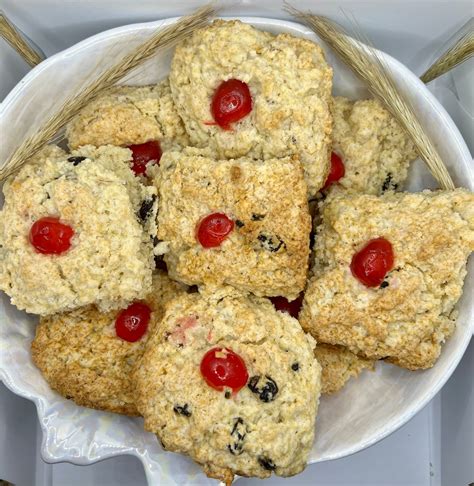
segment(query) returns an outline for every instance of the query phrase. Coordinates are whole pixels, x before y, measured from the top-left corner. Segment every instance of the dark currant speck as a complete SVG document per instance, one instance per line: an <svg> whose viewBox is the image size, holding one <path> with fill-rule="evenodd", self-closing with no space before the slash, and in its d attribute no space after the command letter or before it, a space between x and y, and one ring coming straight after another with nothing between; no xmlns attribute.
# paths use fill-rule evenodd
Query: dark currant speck
<svg viewBox="0 0 474 486"><path fill-rule="evenodd" d="M230 399L231 397L231 392L227 390L224 395L226 399Z"/></svg>
<svg viewBox="0 0 474 486"><path fill-rule="evenodd" d="M274 471L276 468L276 466L272 460L266 457L262 456L258 458L258 460L259 464L265 469L269 471Z"/></svg>
<svg viewBox="0 0 474 486"><path fill-rule="evenodd" d="M254 393L258 395L260 400L267 403L274 400L278 392L278 387L276 383L272 378L267 375L263 378L259 375L254 375L256 376L251 377L247 386ZM262 380L262 384L260 387L259 384Z"/></svg>
<svg viewBox="0 0 474 486"><path fill-rule="evenodd" d="M231 435L233 435L236 433L238 433L238 427L244 423L243 419L241 417L237 417L235 420L234 425L231 432Z"/></svg>
<svg viewBox="0 0 474 486"><path fill-rule="evenodd" d="M388 173L384 182L382 186L382 192L385 192L390 186L390 185L392 178L392 174L390 173Z"/></svg>
<svg viewBox="0 0 474 486"><path fill-rule="evenodd" d="M229 452L233 455L239 455L243 452L243 448L244 442L247 432L247 428L244 421L241 417L237 417L234 422L234 424L230 434L234 441L233 443L227 445Z"/></svg>
<svg viewBox="0 0 474 486"><path fill-rule="evenodd" d="M382 289L385 288L389 286L389 283L387 281L383 281L380 285L381 290Z"/></svg>
<svg viewBox="0 0 474 486"><path fill-rule="evenodd" d="M173 411L178 414L186 417L190 417L192 414L188 407L189 407L187 403L182 406L178 405L176 405L174 406Z"/></svg>
<svg viewBox="0 0 474 486"><path fill-rule="evenodd" d="M239 441L237 441L235 442L227 445L227 447L229 451L232 455L238 455L242 454L243 450L243 442Z"/></svg>
<svg viewBox="0 0 474 486"><path fill-rule="evenodd" d="M75 166L79 165L82 161L86 159L88 157L80 156L72 156L67 159L69 163L70 162Z"/></svg>
<svg viewBox="0 0 474 486"><path fill-rule="evenodd" d="M156 195L152 195L152 197L143 201L139 210L139 217L142 222L146 221L150 215L154 204L156 200Z"/></svg>
<svg viewBox="0 0 474 486"><path fill-rule="evenodd" d="M235 223L237 227L242 228L244 225L244 223L240 220L235 220Z"/></svg>
<svg viewBox="0 0 474 486"><path fill-rule="evenodd" d="M296 372L297 371L299 370L299 363L296 362L291 365L291 369Z"/></svg>
<svg viewBox="0 0 474 486"><path fill-rule="evenodd" d="M253 213L251 217L251 220L254 221L260 221L264 219L266 215Z"/></svg>
<svg viewBox="0 0 474 486"><path fill-rule="evenodd" d="M392 181L393 178L392 173L389 172L387 175L385 180L382 186L382 192L384 192L390 189L391 190L395 190L398 188L398 184L393 182Z"/></svg>
<svg viewBox="0 0 474 486"><path fill-rule="evenodd" d="M261 247L266 250L271 252L275 252L279 251L281 247L286 247L285 243L281 239L281 238L276 235L267 235L263 233L260 233L257 238L260 242Z"/></svg>

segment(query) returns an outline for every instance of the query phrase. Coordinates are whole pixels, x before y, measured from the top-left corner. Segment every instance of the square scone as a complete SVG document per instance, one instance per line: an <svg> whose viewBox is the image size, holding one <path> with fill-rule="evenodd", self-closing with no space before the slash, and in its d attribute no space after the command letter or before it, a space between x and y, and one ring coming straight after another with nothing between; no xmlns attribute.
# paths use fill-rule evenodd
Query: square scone
<svg viewBox="0 0 474 486"><path fill-rule="evenodd" d="M283 33L276 36L239 21L217 20L205 28L199 29L177 46L170 71L170 86L177 109L183 121L193 146L210 148L218 158L237 158L245 156L255 159L270 159L298 155L303 165L310 195L315 195L323 185L328 175L332 125L331 111L332 68L328 65L321 47L312 41Z"/></svg>
<svg viewBox="0 0 474 486"><path fill-rule="evenodd" d="M168 152L163 156L156 181L160 195L158 217L158 239L162 241L155 248L155 252L161 247L171 277L189 285L209 284L218 285L227 284L260 296L284 296L292 300L304 289L308 265L310 221L306 196L306 185L301 164L296 158L272 159L262 162L244 158L233 160L214 160L203 155L197 149L186 149L182 152Z"/></svg>
<svg viewBox="0 0 474 486"><path fill-rule="evenodd" d="M5 202L0 213L0 289L10 296L12 302L18 309L41 315L55 314L95 303L103 311L124 307L133 300L144 297L150 291L153 265L153 250L150 232L155 226L155 222L148 219L156 208L156 187L143 185L130 168L131 150L110 146L94 147L86 146L68 155L58 147L48 147L33 157L19 172L8 179L3 187Z"/></svg>
<svg viewBox="0 0 474 486"><path fill-rule="evenodd" d="M321 369L313 354L314 340L302 330L297 320L276 310L267 299L243 294L229 287L219 288L200 288L200 293L184 294L168 303L163 319L150 338L135 373L137 409L144 418L145 429L157 435L166 450L187 454L204 468L205 474L231 485L234 475L264 478L274 473L280 476L290 476L304 470L314 439L316 415L319 402Z"/></svg>
<svg viewBox="0 0 474 486"><path fill-rule="evenodd" d="M118 146L138 145L151 141L158 141L163 150L188 145L188 139L182 122L175 107L167 78L156 85L144 86L117 86L84 107L81 111L66 127L66 135L69 147L73 149L86 145L100 146L108 144Z"/></svg>
<svg viewBox="0 0 474 486"><path fill-rule="evenodd" d="M135 302L124 309L105 312L101 312L94 306L82 307L73 311L42 317L36 329L36 334L31 346L32 356L34 362L51 388L67 399L73 400L76 404L91 408L129 415L138 415L135 403L135 384L132 378L134 368L144 351L146 342L163 317L167 303L177 296L186 293L186 287L169 279L164 272L158 272L153 275L151 292L141 301Z"/></svg>
<svg viewBox="0 0 474 486"><path fill-rule="evenodd" d="M384 359L408 369L430 368L434 364L440 353L442 344L452 333L455 327L456 314L454 307L461 295L468 256L474 249L474 194L459 188L453 191L424 192L416 194L402 193L390 193L380 197L368 195L335 198L323 206L322 221L316 237L314 274L308 286L299 318L302 326L320 342L346 346L353 352L371 359Z"/></svg>
<svg viewBox="0 0 474 486"><path fill-rule="evenodd" d="M332 110L334 123L332 137L333 141L332 170L333 175L331 180L335 181L326 192L327 195L332 195L355 193L379 195L390 190L401 190L406 179L410 163L417 158L415 147L408 134L378 100L372 99L366 99L354 101L338 96L333 99L333 106Z"/></svg>

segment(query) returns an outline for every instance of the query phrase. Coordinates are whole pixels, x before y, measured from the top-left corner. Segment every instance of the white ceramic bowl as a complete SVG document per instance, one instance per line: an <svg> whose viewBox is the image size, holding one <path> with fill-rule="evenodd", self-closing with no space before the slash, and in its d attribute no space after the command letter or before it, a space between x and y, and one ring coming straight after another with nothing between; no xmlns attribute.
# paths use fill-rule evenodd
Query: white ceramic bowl
<svg viewBox="0 0 474 486"><path fill-rule="evenodd" d="M30 359L30 345L37 319L15 309L4 294L1 299L0 358L0 378L14 392L35 402L43 432L42 455L48 462L69 461L76 464L87 464L118 454L132 454L142 459L149 482L155 484L212 484L188 458L163 451L153 435L143 431L141 419L135 419L79 407L52 392ZM428 371L411 372L386 364L380 364L374 373L366 372L357 380L352 380L338 395L322 398L317 422L316 439L310 458L311 463L343 457L366 448L390 434L416 414L440 389L455 369L467 346L474 328L472 293L474 274L471 260L463 298L459 304L459 317L456 332L446 344L436 365ZM116 61L117 57L140 43L158 28L175 21L170 20L131 25L103 32L51 57L30 72L11 92L0 107L0 132L2 136L0 147L0 162L4 161L19 142L33 130L70 95ZM388 55L380 53L391 71L400 89L410 98L423 123L435 142L457 185L474 189L474 170L470 154L460 134L448 114L412 72ZM365 88L327 48L327 58L334 69L335 93L353 97L367 96ZM147 63L128 79L128 83L141 84L156 82L168 73L171 54L169 50ZM318 41L317 37L305 27L295 23L259 18L242 18L257 27L274 32L285 32ZM411 172L409 190L437 187L419 160Z"/></svg>

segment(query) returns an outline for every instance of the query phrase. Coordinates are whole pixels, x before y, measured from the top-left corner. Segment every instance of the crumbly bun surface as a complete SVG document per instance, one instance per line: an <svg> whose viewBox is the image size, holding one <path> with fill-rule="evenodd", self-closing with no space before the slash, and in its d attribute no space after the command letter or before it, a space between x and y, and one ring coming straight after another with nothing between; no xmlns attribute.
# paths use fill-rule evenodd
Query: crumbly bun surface
<svg viewBox="0 0 474 486"><path fill-rule="evenodd" d="M85 107L68 125L66 131L69 147L74 149L84 145L100 146L109 144L119 146L124 146L143 143L152 140L158 140L163 150L167 150L181 146L187 146L189 141L182 122L176 110L171 94L169 83L166 79L156 85L139 87L127 86L121 86L114 88Z"/></svg>
<svg viewBox="0 0 474 486"><path fill-rule="evenodd" d="M320 342L343 345L352 351L372 359L384 358L407 369L429 368L434 364L440 353L442 343L452 334L455 326L455 304L461 296L467 258L474 249L474 195L462 189L451 191L411 193L390 193L380 197L365 195L337 198L324 205L321 225L316 236L314 275L309 283L299 318L302 326ZM392 242L395 258L394 267L385 278L385 284L379 288L367 288L352 275L350 265L353 255L370 240L381 236Z"/></svg>
<svg viewBox="0 0 474 486"><path fill-rule="evenodd" d="M0 217L0 288L10 296L12 303L21 310L42 315L53 314L96 303L103 311L123 307L132 300L144 297L150 291L153 262L151 238L139 217L140 202L156 196L156 188L143 186L128 167L131 154L128 149L105 146L99 148L87 147L68 155L58 148L50 147L37 156L6 182L3 189L5 201ZM39 254L29 241L30 228L35 221L46 216L56 217L73 228L72 247L61 255Z"/></svg>
<svg viewBox="0 0 474 486"><path fill-rule="evenodd" d="M175 297L186 292L184 286L170 280L164 272L154 274L152 290L144 301L150 306L152 312L148 330L142 338L135 342L125 341L116 335L115 320L119 311L100 312L97 308L90 306L66 313L42 318L36 330L36 336L32 343L32 358L53 390L82 406L129 415L138 415L135 405L135 396L132 370L142 354L148 337L163 317L166 304Z"/></svg>
<svg viewBox="0 0 474 486"><path fill-rule="evenodd" d="M310 195L315 194L323 185L329 170L329 158L332 124L330 109L332 82L332 70L326 62L322 48L313 42L286 34L275 36L238 21L217 20L207 27L197 31L176 48L170 74L170 85L177 108L183 120L192 144L199 147L210 147L218 158L235 158L246 156L257 159L271 159L297 154L302 160ZM235 78L247 83L251 93L253 104L250 114L233 124L233 130L225 130L211 123L213 119L210 107L215 90L223 81Z"/></svg>
<svg viewBox="0 0 474 486"><path fill-rule="evenodd" d="M398 190L402 189L407 176L409 164L417 158L414 144L408 135L379 101L373 99L353 101L343 97L334 97L332 113L333 113L334 125L332 136L333 144L333 151L339 155L343 161L345 168L345 176L329 189L330 195L344 193L358 193L379 195L389 190Z"/></svg>
<svg viewBox="0 0 474 486"><path fill-rule="evenodd" d="M264 478L274 473L284 476L296 474L304 468L313 443L315 420L320 391L320 367L313 355L314 341L302 331L297 321L286 314L276 311L268 300L251 296L245 297L228 287L197 294L190 294L177 298L168 305L162 324L150 339L137 372L138 409L145 419L145 428L157 435L166 449L188 454L203 467L208 475L230 484L234 474ZM249 377L249 384L234 394L227 390L219 391L207 385L200 373L200 364L205 352L216 347L231 349L245 361ZM271 384L272 393L266 395L262 390ZM253 392L249 386L253 379L256 385Z"/></svg>
<svg viewBox="0 0 474 486"><path fill-rule="evenodd" d="M344 347L318 343L314 352L317 360L321 366L322 370L321 379L321 394L332 394L342 389L349 379L355 378L365 369L374 369L375 362L358 356Z"/></svg>
<svg viewBox="0 0 474 486"><path fill-rule="evenodd" d="M250 160L246 158L217 161L203 155L196 149L188 149L181 152L169 152L163 155L157 182L160 195L158 219L158 237L161 241L171 277L189 284L227 284L263 296L284 296L294 300L305 286L309 251L309 234L311 224L306 197L306 187L300 162L290 158L260 162ZM196 237L196 228L203 217L216 212L225 214L234 221L234 229L221 245L215 248L203 248Z"/></svg>

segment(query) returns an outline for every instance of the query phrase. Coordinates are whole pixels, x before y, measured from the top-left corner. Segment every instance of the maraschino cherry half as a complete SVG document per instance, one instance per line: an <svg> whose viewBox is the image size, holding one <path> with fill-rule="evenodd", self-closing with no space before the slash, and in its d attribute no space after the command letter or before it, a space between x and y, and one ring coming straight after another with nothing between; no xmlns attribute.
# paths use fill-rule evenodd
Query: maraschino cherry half
<svg viewBox="0 0 474 486"><path fill-rule="evenodd" d="M239 121L251 112L252 108L252 99L248 85L244 82L237 79L230 79L221 83L215 91L211 104L211 112L216 123L225 130L231 130L230 124Z"/></svg>
<svg viewBox="0 0 474 486"><path fill-rule="evenodd" d="M222 243L234 229L234 221L223 213L212 213L202 219L199 223L196 230L196 236L200 244L205 248L211 248L220 246Z"/></svg>
<svg viewBox="0 0 474 486"><path fill-rule="evenodd" d="M345 167L343 162L341 158L336 153L332 152L331 155L331 165L329 174L324 185L322 189L327 189L331 185L339 181L345 174Z"/></svg>
<svg viewBox="0 0 474 486"><path fill-rule="evenodd" d="M245 386L249 377L245 363L239 355L227 348L216 347L209 350L203 357L200 366L201 374L208 385L213 388L220 391L226 388L230 388L234 394Z"/></svg>
<svg viewBox="0 0 474 486"><path fill-rule="evenodd" d="M37 252L44 254L54 254L58 255L68 251L71 246L71 240L74 235L74 231L72 227L62 222L56 217L43 217L35 222L30 229L29 240Z"/></svg>
<svg viewBox="0 0 474 486"><path fill-rule="evenodd" d="M161 146L158 141L154 140L140 144L130 145L126 147L132 151L132 170L137 175L145 175L148 165L159 164L162 154Z"/></svg>
<svg viewBox="0 0 474 486"><path fill-rule="evenodd" d="M394 263L394 254L392 246L390 242L384 238L377 238L371 240L358 252L353 256L350 267L353 275L356 278L367 287L376 287L380 286L389 271L393 269Z"/></svg>
<svg viewBox="0 0 474 486"><path fill-rule="evenodd" d="M131 342L135 342L142 338L147 331L151 315L151 309L146 304L139 302L135 302L130 305L119 313L115 322L115 327L117 336L126 341Z"/></svg>

